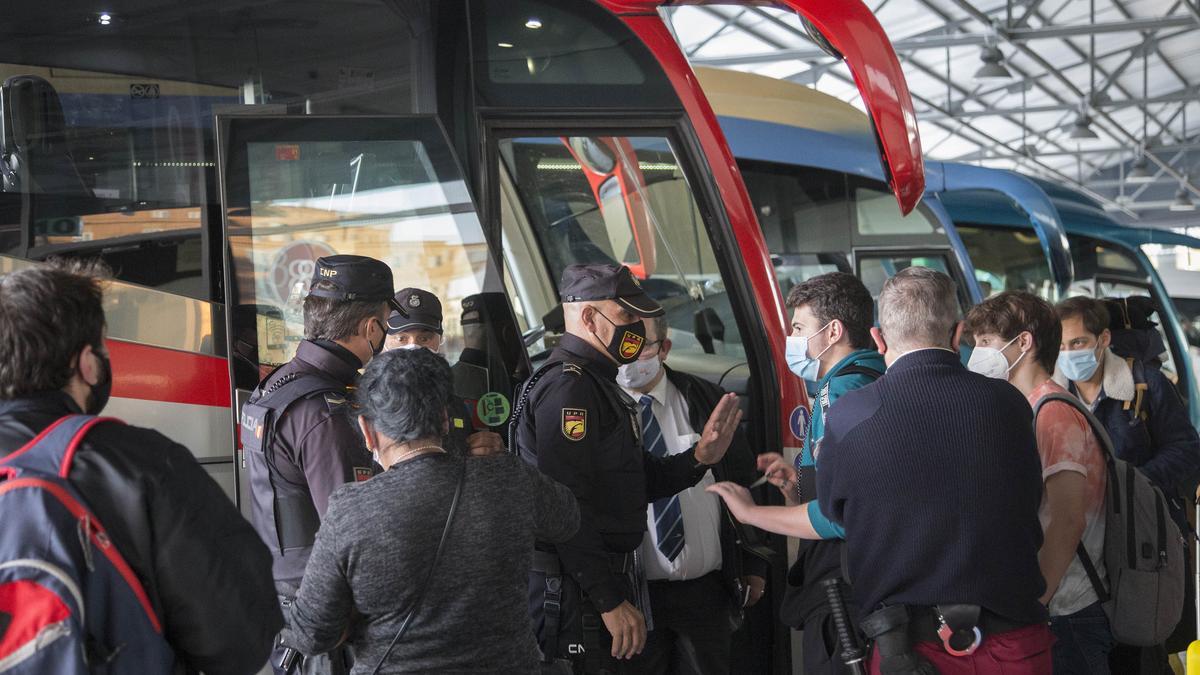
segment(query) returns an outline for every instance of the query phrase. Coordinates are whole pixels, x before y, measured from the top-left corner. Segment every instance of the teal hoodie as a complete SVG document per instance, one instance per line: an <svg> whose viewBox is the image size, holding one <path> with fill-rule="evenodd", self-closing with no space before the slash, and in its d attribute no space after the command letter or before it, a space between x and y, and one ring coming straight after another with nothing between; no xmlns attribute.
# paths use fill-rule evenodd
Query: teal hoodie
<svg viewBox="0 0 1200 675"><path fill-rule="evenodd" d="M876 379L861 373L839 374L846 366L854 365L883 373L886 367L883 357L876 350L862 349L853 352L832 367L818 384L810 422L801 452L797 459L797 470L802 471L816 470L816 463L813 458L812 448L820 441L824 433L824 409L830 406L843 394L871 383ZM817 501L814 497L809 502L808 511L813 528L823 539L844 538L844 531L841 526L831 521L821 512Z"/></svg>

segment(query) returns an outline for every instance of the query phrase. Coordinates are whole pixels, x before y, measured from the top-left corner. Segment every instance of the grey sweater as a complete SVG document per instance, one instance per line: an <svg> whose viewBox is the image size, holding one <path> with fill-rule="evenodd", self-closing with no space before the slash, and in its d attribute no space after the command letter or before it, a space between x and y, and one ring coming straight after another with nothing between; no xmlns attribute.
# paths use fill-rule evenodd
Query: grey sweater
<svg viewBox="0 0 1200 675"><path fill-rule="evenodd" d="M463 460L442 454L420 455L364 482L343 485L331 497L284 634L284 643L308 654L324 653L336 645L348 627L356 661L353 673L370 673L392 640L430 570L460 472L467 470L462 492L440 562L416 616L380 672L537 672L539 655L528 612L528 575L535 541L562 542L572 537L578 527L579 509L570 490L509 455Z"/></svg>

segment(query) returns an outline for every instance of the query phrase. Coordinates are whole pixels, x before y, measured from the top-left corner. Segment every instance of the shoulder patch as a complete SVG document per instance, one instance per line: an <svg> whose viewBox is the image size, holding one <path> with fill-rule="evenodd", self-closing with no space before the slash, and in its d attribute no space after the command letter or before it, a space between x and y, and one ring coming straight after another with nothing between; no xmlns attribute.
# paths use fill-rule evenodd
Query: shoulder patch
<svg viewBox="0 0 1200 675"><path fill-rule="evenodd" d="M562 419L562 433L568 440L575 441L580 441L586 437L587 429L587 410L576 408L563 408L561 413Z"/></svg>
<svg viewBox="0 0 1200 675"><path fill-rule="evenodd" d="M373 476L373 470L369 467L353 467L354 478L356 482L360 482L368 480Z"/></svg>
<svg viewBox="0 0 1200 675"><path fill-rule="evenodd" d="M577 364L569 362L563 362L561 372L578 376L584 374L581 366Z"/></svg>

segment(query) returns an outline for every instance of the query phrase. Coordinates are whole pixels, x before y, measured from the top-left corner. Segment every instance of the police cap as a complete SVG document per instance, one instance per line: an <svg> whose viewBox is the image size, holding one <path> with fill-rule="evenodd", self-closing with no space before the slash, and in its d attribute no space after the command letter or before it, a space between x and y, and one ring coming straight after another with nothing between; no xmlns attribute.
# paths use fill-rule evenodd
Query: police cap
<svg viewBox="0 0 1200 675"><path fill-rule="evenodd" d="M392 272L385 262L369 257L356 255L335 255L318 258L309 293L314 296L346 301L387 302L392 309L407 314L405 309L396 306L393 297ZM333 284L336 288L326 289L315 288L319 280Z"/></svg>
<svg viewBox="0 0 1200 675"><path fill-rule="evenodd" d="M439 335L443 333L442 322L442 307L440 301L436 295L423 289L409 287L402 289L395 294L394 301L406 311L408 315L401 315L398 311L393 311L388 319L387 332L393 334L409 329L420 328L435 332Z"/></svg>
<svg viewBox="0 0 1200 675"><path fill-rule="evenodd" d="M491 318L503 317L507 311L507 297L504 293L496 292L484 292L469 296L463 299L462 304L461 325L483 324Z"/></svg>
<svg viewBox="0 0 1200 675"><path fill-rule="evenodd" d="M631 312L643 317L660 317L666 312L659 303L647 295L628 267L604 264L569 265L563 272L560 288L560 297L563 302L575 302L601 300L613 300Z"/></svg>

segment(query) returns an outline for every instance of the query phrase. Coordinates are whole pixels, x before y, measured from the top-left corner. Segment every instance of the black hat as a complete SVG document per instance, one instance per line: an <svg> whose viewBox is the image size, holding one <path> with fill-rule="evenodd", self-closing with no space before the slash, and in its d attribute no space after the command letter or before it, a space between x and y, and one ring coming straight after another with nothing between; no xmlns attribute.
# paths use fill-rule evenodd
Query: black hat
<svg viewBox="0 0 1200 675"><path fill-rule="evenodd" d="M666 312L659 303L646 294L628 267L604 264L569 265L563 272L560 288L560 297L563 302L576 302L594 300L614 300L628 310L642 317L660 317Z"/></svg>
<svg viewBox="0 0 1200 675"><path fill-rule="evenodd" d="M471 295L463 299L462 304L461 325L483 324L490 318L503 316L507 309L507 297L504 293L496 292L484 292Z"/></svg>
<svg viewBox="0 0 1200 675"><path fill-rule="evenodd" d="M442 309L440 301L437 296L430 292L419 288L406 288L397 292L394 297L395 304L401 307L406 313L393 312L388 319L387 333L394 334L410 328L422 328L442 334Z"/></svg>
<svg viewBox="0 0 1200 675"><path fill-rule="evenodd" d="M345 301L386 302L394 309L405 310L394 306L393 297L392 272L385 262L369 257L354 255L336 255L323 257L317 259L309 295ZM337 287L333 289L315 289L318 281L330 282Z"/></svg>

